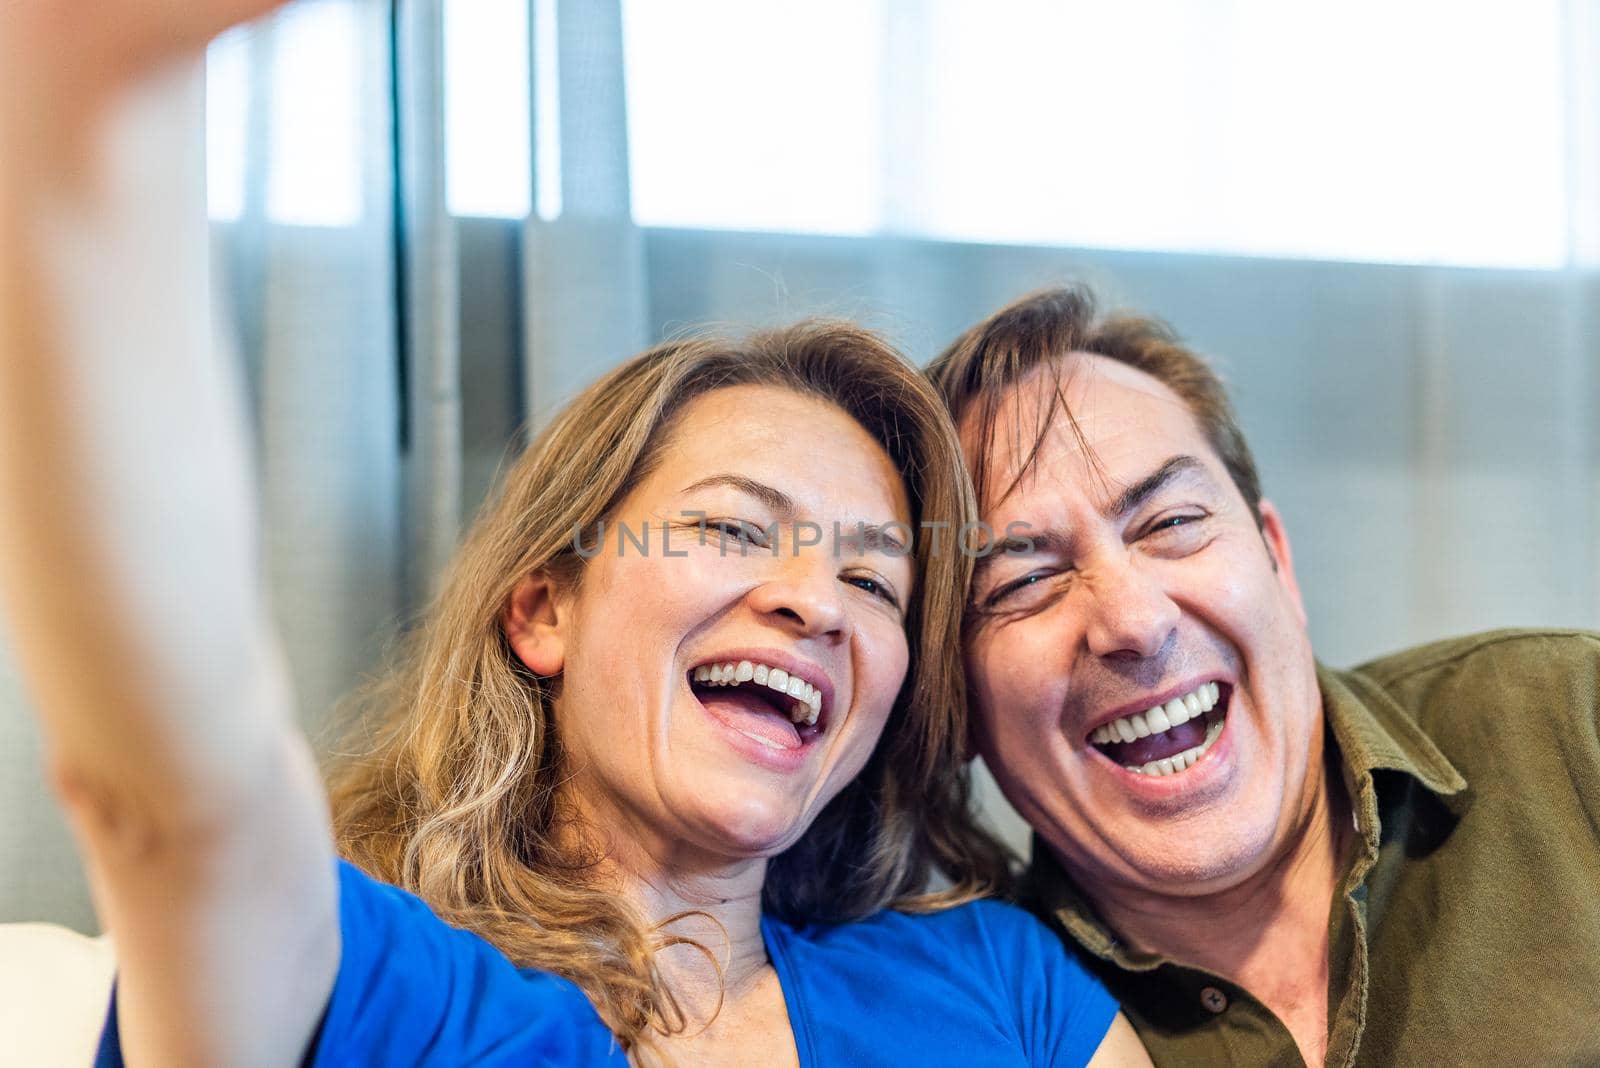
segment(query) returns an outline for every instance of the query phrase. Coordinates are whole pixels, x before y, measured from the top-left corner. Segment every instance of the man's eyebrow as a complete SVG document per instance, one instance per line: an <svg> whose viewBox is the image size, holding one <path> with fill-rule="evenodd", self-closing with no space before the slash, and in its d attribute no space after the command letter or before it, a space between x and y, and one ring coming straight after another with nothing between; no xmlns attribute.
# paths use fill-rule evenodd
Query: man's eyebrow
<svg viewBox="0 0 1600 1068"><path fill-rule="evenodd" d="M1051 530L1034 533L1030 530L1016 537L998 539L990 552L975 560L971 586L976 589L987 572L1001 559L1009 555L1060 557L1066 555L1068 539L1062 534Z"/></svg>
<svg viewBox="0 0 1600 1068"><path fill-rule="evenodd" d="M1102 514L1112 520L1128 514L1173 481L1186 476L1210 477L1202 461L1192 455L1178 455L1169 459L1154 472L1126 489L1102 509ZM1026 528L1019 537L1001 538L994 544L993 551L975 561L972 585L975 590L983 578L999 559L1007 555L1051 556L1062 557L1068 554L1069 538L1061 532L1046 530L1036 532Z"/></svg>
<svg viewBox="0 0 1600 1068"><path fill-rule="evenodd" d="M748 477L734 474L718 474L700 480L684 488L683 493L687 494L703 489L721 486L727 486L760 500L772 512L783 517L792 517L797 509L793 499L778 489Z"/></svg>
<svg viewBox="0 0 1600 1068"><path fill-rule="evenodd" d="M1127 488L1101 510L1109 520L1126 516L1173 481L1187 475L1206 475L1205 465L1193 455L1178 455L1167 460L1160 468Z"/></svg>

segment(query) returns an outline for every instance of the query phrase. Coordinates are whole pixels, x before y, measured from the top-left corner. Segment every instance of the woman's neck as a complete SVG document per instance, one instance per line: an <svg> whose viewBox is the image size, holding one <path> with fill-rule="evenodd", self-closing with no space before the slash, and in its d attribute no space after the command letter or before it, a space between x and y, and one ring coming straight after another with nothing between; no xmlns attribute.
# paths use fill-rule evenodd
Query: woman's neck
<svg viewBox="0 0 1600 1068"><path fill-rule="evenodd" d="M759 858L715 869L690 870L659 868L645 872L619 869L611 875L620 893L657 932L661 946L655 961L664 979L691 1019L707 1020L724 998L735 999L767 967L768 959L761 929L761 898L767 861Z"/></svg>
<svg viewBox="0 0 1600 1068"><path fill-rule="evenodd" d="M691 1030L711 1017L724 1002L734 1000L764 973L768 960L761 928L761 902L768 861L764 858L729 858L637 828L624 815L586 812L578 822L590 837L590 853L599 855L594 871L596 884L629 904L638 918L655 935L657 969L688 1018Z"/></svg>

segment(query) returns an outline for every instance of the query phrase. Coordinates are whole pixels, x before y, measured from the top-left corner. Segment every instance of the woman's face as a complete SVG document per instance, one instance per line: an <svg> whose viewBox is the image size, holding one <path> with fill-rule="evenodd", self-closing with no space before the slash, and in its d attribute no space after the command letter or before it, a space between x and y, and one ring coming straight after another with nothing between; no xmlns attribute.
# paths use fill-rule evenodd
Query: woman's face
<svg viewBox="0 0 1600 1068"><path fill-rule="evenodd" d="M874 748L906 675L909 655L904 622L914 585L909 502L898 474L884 449L846 413L826 402L780 387L740 385L702 395L683 409L655 467L606 524L604 540L581 546L590 557L579 589L555 591L541 648L558 649L560 664L531 662L536 671L562 673L554 720L564 748L568 792L590 823L650 853L690 851L731 858L777 855L795 842L825 805L858 773ZM512 636L519 654L532 647Z"/></svg>

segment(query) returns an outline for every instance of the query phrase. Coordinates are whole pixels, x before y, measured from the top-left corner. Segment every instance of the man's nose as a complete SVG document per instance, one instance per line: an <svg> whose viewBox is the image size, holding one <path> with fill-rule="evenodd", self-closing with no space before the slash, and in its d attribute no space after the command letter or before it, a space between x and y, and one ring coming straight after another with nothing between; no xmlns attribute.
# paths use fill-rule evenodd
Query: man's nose
<svg viewBox="0 0 1600 1068"><path fill-rule="evenodd" d="M1089 611L1086 640L1089 650L1096 656L1122 659L1149 658L1158 654L1176 627L1180 614L1179 608L1159 583L1124 554L1117 554L1117 558L1105 561L1090 574L1085 584Z"/></svg>

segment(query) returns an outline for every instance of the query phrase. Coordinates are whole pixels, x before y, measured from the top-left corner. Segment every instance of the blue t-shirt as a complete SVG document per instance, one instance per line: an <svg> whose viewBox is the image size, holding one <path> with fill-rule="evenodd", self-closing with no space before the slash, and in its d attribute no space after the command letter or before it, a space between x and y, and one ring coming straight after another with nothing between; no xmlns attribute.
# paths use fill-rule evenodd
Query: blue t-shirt
<svg viewBox="0 0 1600 1068"><path fill-rule="evenodd" d="M782 987L801 1066L1073 1066L1086 1064L1108 1030L1118 1006L1046 928L1022 910L984 900L923 916L888 912L850 924L793 927L767 916L762 922L764 941ZM534 969L519 969L480 936L445 925L421 900L340 862L341 957L338 975L309 1063L317 1066L556 1066L628 1064L580 989L565 980ZM121 1065L113 1003L96 1065Z"/></svg>

